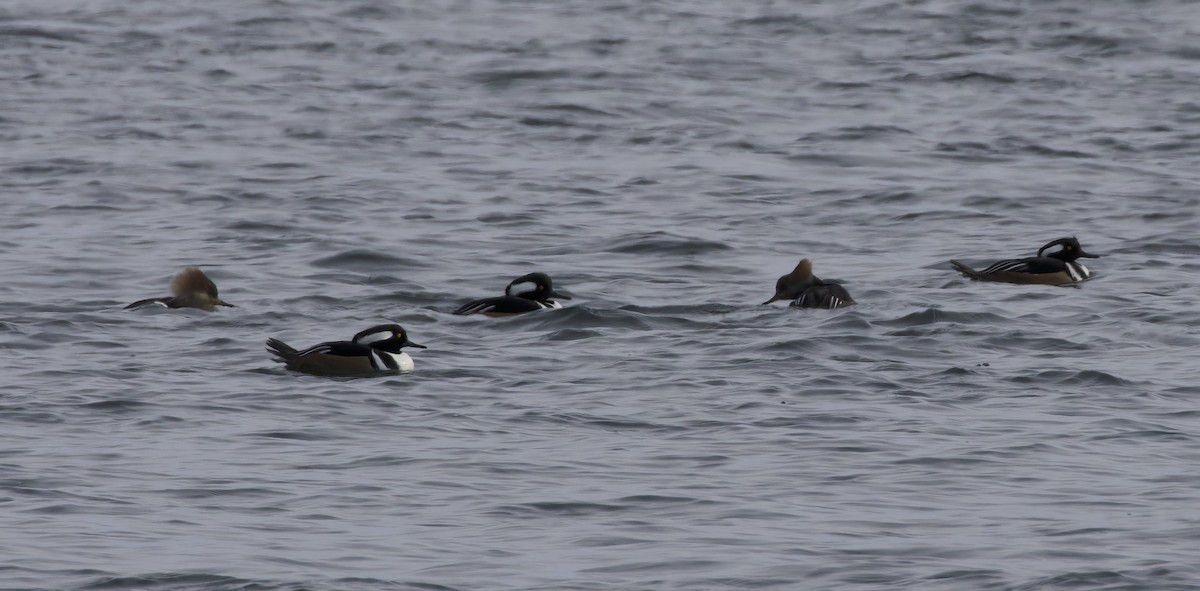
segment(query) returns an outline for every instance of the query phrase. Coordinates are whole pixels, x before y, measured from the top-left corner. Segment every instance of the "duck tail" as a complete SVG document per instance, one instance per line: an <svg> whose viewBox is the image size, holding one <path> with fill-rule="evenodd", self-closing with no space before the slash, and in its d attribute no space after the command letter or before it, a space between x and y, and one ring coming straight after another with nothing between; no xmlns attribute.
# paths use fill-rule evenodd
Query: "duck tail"
<svg viewBox="0 0 1200 591"><path fill-rule="evenodd" d="M289 345L275 338L269 338L267 341L267 350L278 358L274 360L283 363L287 363L299 356L299 352Z"/></svg>
<svg viewBox="0 0 1200 591"><path fill-rule="evenodd" d="M964 276L970 279L977 280L982 279L982 275L967 265L956 260L950 260L950 265Z"/></svg>

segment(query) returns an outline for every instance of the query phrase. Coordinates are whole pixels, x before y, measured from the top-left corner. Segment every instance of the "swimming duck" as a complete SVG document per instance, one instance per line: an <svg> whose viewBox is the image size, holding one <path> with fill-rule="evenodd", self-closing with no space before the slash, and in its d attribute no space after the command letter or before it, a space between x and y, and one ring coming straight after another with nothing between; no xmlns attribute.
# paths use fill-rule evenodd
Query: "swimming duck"
<svg viewBox="0 0 1200 591"><path fill-rule="evenodd" d="M369 328L355 335L351 341L324 342L300 351L273 337L267 340L268 350L276 357L275 361L285 363L289 369L312 375L342 377L358 377L389 372L408 372L414 370L414 361L401 348L406 347L427 348L423 345L410 342L406 332L399 324L385 324Z"/></svg>
<svg viewBox="0 0 1200 591"><path fill-rule="evenodd" d="M1074 237L1066 237L1049 242L1038 250L1036 257L1001 260L981 271L977 271L955 259L950 261L951 266L966 277L974 280L1026 284L1068 285L1084 281L1091 278L1092 274L1082 263L1076 262L1078 258L1097 258L1101 256L1084 252L1078 240ZM1043 252L1055 246L1061 246L1060 250L1043 255Z"/></svg>
<svg viewBox="0 0 1200 591"><path fill-rule="evenodd" d="M217 287L200 269L194 266L189 266L180 271L173 279L170 285L172 296L146 299L135 302L125 307L125 309L134 309L149 306L160 306L168 308L194 308L206 311L215 311L216 306L235 307L219 298Z"/></svg>
<svg viewBox="0 0 1200 591"><path fill-rule="evenodd" d="M812 262L806 258L801 260L792 272L779 278L776 284L775 295L762 304L766 305L779 300L792 300L790 307L832 309L851 305L855 303L845 288L839 284L827 283L812 275Z"/></svg>
<svg viewBox="0 0 1200 591"><path fill-rule="evenodd" d="M519 314L544 309L561 309L563 305L551 298L570 300L569 296L554 291L551 278L543 272L533 272L520 277L509 283L505 290L505 295L471 301L458 308L454 313L458 315L481 314L495 317Z"/></svg>

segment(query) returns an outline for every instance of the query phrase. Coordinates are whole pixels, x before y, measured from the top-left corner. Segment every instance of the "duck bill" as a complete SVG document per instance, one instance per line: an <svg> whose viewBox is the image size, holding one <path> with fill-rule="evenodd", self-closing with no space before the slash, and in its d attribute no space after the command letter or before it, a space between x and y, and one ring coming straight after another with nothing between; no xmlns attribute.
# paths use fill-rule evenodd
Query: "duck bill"
<svg viewBox="0 0 1200 591"><path fill-rule="evenodd" d="M401 346L404 347L412 347L426 349L428 348L426 346L409 341L407 341Z"/></svg>
<svg viewBox="0 0 1200 591"><path fill-rule="evenodd" d="M1102 256L1100 255L1083 252L1081 249L1079 255L1080 257L1087 258L1099 258Z"/></svg>
<svg viewBox="0 0 1200 591"><path fill-rule="evenodd" d="M785 298L776 293L775 295L765 302L764 302L760 305L765 305L773 303L773 302L785 299Z"/></svg>
<svg viewBox="0 0 1200 591"><path fill-rule="evenodd" d="M237 307L232 304L224 301L222 300L217 300L214 305L229 307Z"/></svg>

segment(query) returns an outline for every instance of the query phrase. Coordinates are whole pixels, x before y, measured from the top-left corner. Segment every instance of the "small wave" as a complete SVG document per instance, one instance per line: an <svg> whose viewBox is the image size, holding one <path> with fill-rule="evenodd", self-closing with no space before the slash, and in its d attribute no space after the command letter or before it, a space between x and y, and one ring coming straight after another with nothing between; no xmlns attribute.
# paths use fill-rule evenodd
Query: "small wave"
<svg viewBox="0 0 1200 591"><path fill-rule="evenodd" d="M222 68L208 69L204 72L204 76L212 80L222 80L232 78L237 75L232 72Z"/></svg>
<svg viewBox="0 0 1200 591"><path fill-rule="evenodd" d="M264 591L270 591L271 585L264 585L259 581L253 581L223 575L162 573L125 576L106 576L75 588L81 591L118 591L127 590L132 591L155 590L186 591L207 591L215 589L247 589L252 588ZM279 588L291 588L283 585Z"/></svg>
<svg viewBox="0 0 1200 591"><path fill-rule="evenodd" d="M1023 199L993 195L970 195L962 199L962 206L993 211L1011 209L1019 209L1028 207L1028 202Z"/></svg>
<svg viewBox="0 0 1200 591"><path fill-rule="evenodd" d="M716 504L710 501L705 501L694 497L680 496L671 496L646 494L628 496L619 498L617 501L624 504L664 506L671 506L699 504Z"/></svg>
<svg viewBox="0 0 1200 591"><path fill-rule="evenodd" d="M566 128L575 127L577 124L561 118L533 117L525 117L518 120L520 124L531 127L545 127Z"/></svg>
<svg viewBox="0 0 1200 591"><path fill-rule="evenodd" d="M361 3L342 10L335 14L339 17L372 21L380 21L393 19L402 17L407 11L406 9L398 6L382 5L383 3Z"/></svg>
<svg viewBox="0 0 1200 591"><path fill-rule="evenodd" d="M969 152L985 154L993 153L996 151L991 145L981 142L964 141L962 142L940 142L934 146L934 150L944 152Z"/></svg>
<svg viewBox="0 0 1200 591"><path fill-rule="evenodd" d="M680 236L661 231L656 231L651 233L621 236L612 241L613 245L606 250L610 252L641 254L655 254L668 256L699 255L715 252L731 250L730 246L722 242Z"/></svg>
<svg viewBox="0 0 1200 591"><path fill-rule="evenodd" d="M649 543L649 539L635 538L626 536L608 535L600 535L596 536L586 536L573 540L573 544L580 547L597 547L601 548L615 546L638 545Z"/></svg>
<svg viewBox="0 0 1200 591"><path fill-rule="evenodd" d="M535 328L555 331L570 330L580 330L586 328L604 326L645 327L641 322L631 322L628 314L615 314L610 311L598 311L582 305L572 305L559 310L544 310L507 317L486 319L479 315L459 317L463 322L487 322L491 324L503 323L526 328ZM449 307L444 310L449 313L455 307Z"/></svg>
<svg viewBox="0 0 1200 591"><path fill-rule="evenodd" d="M292 46L293 48L313 53L328 53L335 52L338 47L336 43L329 41L310 41L312 42L299 43Z"/></svg>
<svg viewBox="0 0 1200 591"><path fill-rule="evenodd" d="M623 418L608 418L569 413L551 413L539 411L529 411L509 420L514 422L527 423L547 423L590 427L614 431L677 431L682 429L678 427L645 421Z"/></svg>
<svg viewBox="0 0 1200 591"><path fill-rule="evenodd" d="M348 437L344 433L325 430L313 429L304 431L297 431L275 430L246 433L245 436L258 438L277 439L304 441L330 441L347 439Z"/></svg>
<svg viewBox="0 0 1200 591"><path fill-rule="evenodd" d="M911 203L920 200L921 196L916 192L905 190L890 190L867 193L852 199L856 202L863 202L882 205L887 204L898 204Z"/></svg>
<svg viewBox="0 0 1200 591"><path fill-rule="evenodd" d="M516 505L502 505L487 512L493 514L501 514L509 516L524 516L528 517L543 516L566 516L575 517L617 512L625 510L629 507L621 505L587 502L535 502Z"/></svg>
<svg viewBox="0 0 1200 591"><path fill-rule="evenodd" d="M295 466L299 470L338 471L365 468L384 468L393 467L416 463L422 461L411 457L388 454L384 454L340 462L334 462L314 464L306 464Z"/></svg>
<svg viewBox="0 0 1200 591"><path fill-rule="evenodd" d="M775 15L764 15L755 17L743 18L733 21L733 25L747 25L751 26L774 25L786 25L793 28L797 26L805 25L813 21L811 18L796 14L779 14Z"/></svg>
<svg viewBox="0 0 1200 591"><path fill-rule="evenodd" d="M108 205L96 204L89 204L85 205L60 205L49 208L54 211L73 212L114 212L123 211L123 208Z"/></svg>
<svg viewBox="0 0 1200 591"><path fill-rule="evenodd" d="M579 115L586 115L606 117L613 117L617 116L613 113L595 108L573 103L552 103L548 104L538 104L532 105L532 108L541 111L554 111Z"/></svg>
<svg viewBox="0 0 1200 591"><path fill-rule="evenodd" d="M1053 49L1076 48L1083 50L1082 56L1110 57L1131 52L1136 45L1126 39L1089 33L1090 34L1068 33L1049 37L1033 41L1031 46L1042 49Z"/></svg>
<svg viewBox="0 0 1200 591"><path fill-rule="evenodd" d="M1113 570L1097 570L1075 571L1038 579L1012 587L1015 591L1030 591L1082 589L1135 591L1140 590L1150 591L1159 590L1184 590L1195 589L1195 585L1167 582L1165 569L1152 569L1159 571L1158 575L1141 578L1132 577ZM1091 561L1110 562L1118 557L1110 555L1088 557ZM1057 559L1066 564L1065 558L1079 560L1080 556L1071 556Z"/></svg>
<svg viewBox="0 0 1200 591"><path fill-rule="evenodd" d="M272 162L258 165L254 168L271 169L288 169L309 168L308 164L297 162Z"/></svg>
<svg viewBox="0 0 1200 591"><path fill-rule="evenodd" d="M839 80L835 81L820 81L815 87L822 90L858 90L871 88L874 84L870 82L846 81Z"/></svg>
<svg viewBox="0 0 1200 591"><path fill-rule="evenodd" d="M478 216L476 220L482 223L491 224L506 224L517 225L532 224L538 222L540 218L534 214L526 212L493 212Z"/></svg>
<svg viewBox="0 0 1200 591"><path fill-rule="evenodd" d="M153 404L140 401L124 399L108 400L84 403L77 406L80 408L85 409L124 413L125 412L138 412L148 407L154 406Z"/></svg>
<svg viewBox="0 0 1200 591"><path fill-rule="evenodd" d="M1049 383L1061 385L1090 386L1132 386L1130 382L1110 373L1094 370L1047 370L1028 375L1019 375L1009 379L1015 383L1027 383L1032 384Z"/></svg>
<svg viewBox="0 0 1200 591"><path fill-rule="evenodd" d="M55 158L46 160L16 165L6 169L8 173L20 175L65 175L97 172L107 166L83 160L67 158Z"/></svg>
<svg viewBox="0 0 1200 591"><path fill-rule="evenodd" d="M544 338L547 341L571 341L592 339L599 338L604 335L600 332L595 330L585 329L570 328L553 332Z"/></svg>
<svg viewBox="0 0 1200 591"><path fill-rule="evenodd" d="M703 572L711 569L720 564L718 560L696 559L664 559L662 560L648 560L629 562L624 562L607 566L603 566L581 569L580 572L587 573L617 573L621 574L657 572ZM736 515L727 518L739 521L754 518L746 515Z"/></svg>
<svg viewBox="0 0 1200 591"><path fill-rule="evenodd" d="M571 77L573 72L563 69L538 70L534 69L508 69L506 70L489 70L469 75L466 77L471 80L493 88L501 89L516 85L523 82L549 80Z"/></svg>
<svg viewBox="0 0 1200 591"><path fill-rule="evenodd" d="M295 227L275 223L245 220L235 220L225 225L225 229L243 234L263 234L274 237L296 231Z"/></svg>
<svg viewBox="0 0 1200 591"><path fill-rule="evenodd" d="M253 28L259 28L269 26L286 26L295 24L298 22L295 18L279 16L273 16L271 17L256 17L234 21L232 24L236 27Z"/></svg>
<svg viewBox="0 0 1200 591"><path fill-rule="evenodd" d="M961 82L1001 84L1013 84L1019 81L1016 77L1004 74L973 71L955 72L942 74L936 77L937 80L957 83Z"/></svg>
<svg viewBox="0 0 1200 591"><path fill-rule="evenodd" d="M85 39L78 33L62 31L55 31L33 27L0 27L0 37L18 37L44 39L77 43L86 43Z"/></svg>
<svg viewBox="0 0 1200 591"><path fill-rule="evenodd" d="M293 127L284 128L284 133L287 137L295 139L313 140L326 139L328 134L325 131L317 129Z"/></svg>
<svg viewBox="0 0 1200 591"><path fill-rule="evenodd" d="M379 272L398 269L417 267L428 267L429 265L417 259L396 256L363 249L353 249L315 260L312 264L318 267L345 270L354 270L366 272Z"/></svg>
<svg viewBox="0 0 1200 591"><path fill-rule="evenodd" d="M1074 150L1058 149L1039 144L1026 144L1017 148L1021 152L1038 156L1044 156L1062 158L1095 158L1096 154Z"/></svg>
<svg viewBox="0 0 1200 591"><path fill-rule="evenodd" d="M866 125L864 126L852 126L840 127L833 131L817 132L810 133L801 137L799 141L822 141L829 140L852 141L883 138L892 135L913 135L913 132L902 127L886 125Z"/></svg>
<svg viewBox="0 0 1200 591"><path fill-rule="evenodd" d="M116 129L96 134L96 139L109 140L123 139L144 140L161 140L168 139L168 136L153 131L132 127Z"/></svg>
<svg viewBox="0 0 1200 591"><path fill-rule="evenodd" d="M895 319L889 320L876 321L875 324L884 326L907 327L944 323L979 324L1005 324L1009 322L1008 318L996 314L984 312L955 312L934 308L930 308L918 312L914 312Z"/></svg>

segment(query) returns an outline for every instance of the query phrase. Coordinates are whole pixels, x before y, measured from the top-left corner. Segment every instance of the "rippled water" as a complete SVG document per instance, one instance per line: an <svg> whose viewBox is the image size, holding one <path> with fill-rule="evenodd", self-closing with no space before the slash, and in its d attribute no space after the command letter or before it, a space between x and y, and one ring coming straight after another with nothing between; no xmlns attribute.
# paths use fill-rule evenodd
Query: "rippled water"
<svg viewBox="0 0 1200 591"><path fill-rule="evenodd" d="M316 590L907 589L1199 589L1197 296L1200 39L1191 2L541 2L492 0L419 2L17 0L0 5L0 345L7 354L0 379L0 589ZM271 336L304 346L395 320L420 344L413 375L334 381L292 374L271 363L262 345ZM977 264L1022 255L1066 234L1106 257L1088 262L1097 278L1077 288L970 284L948 269L950 257ZM506 319L452 316L449 311L531 270L547 271L574 298L569 309ZM837 312L762 306L778 277L807 255L822 278L843 281L860 304ZM166 294L171 275L187 264L202 265L236 308L214 312L120 309L133 300Z"/></svg>

